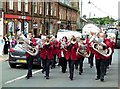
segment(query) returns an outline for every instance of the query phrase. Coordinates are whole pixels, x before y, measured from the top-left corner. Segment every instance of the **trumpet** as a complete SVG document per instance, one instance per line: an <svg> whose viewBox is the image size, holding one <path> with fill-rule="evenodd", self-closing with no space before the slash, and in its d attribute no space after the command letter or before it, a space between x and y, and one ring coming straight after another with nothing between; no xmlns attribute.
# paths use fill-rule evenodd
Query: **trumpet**
<svg viewBox="0 0 120 89"><path fill-rule="evenodd" d="M62 50L63 48L66 52L67 51L69 50L65 49L66 46L66 42L62 41L61 42L60 46Z"/></svg>

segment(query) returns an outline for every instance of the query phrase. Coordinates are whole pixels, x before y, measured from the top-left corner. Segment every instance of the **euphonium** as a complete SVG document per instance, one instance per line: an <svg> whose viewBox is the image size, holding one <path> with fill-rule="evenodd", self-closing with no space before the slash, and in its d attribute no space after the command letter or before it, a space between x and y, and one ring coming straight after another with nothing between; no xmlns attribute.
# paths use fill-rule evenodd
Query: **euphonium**
<svg viewBox="0 0 120 89"><path fill-rule="evenodd" d="M22 33L19 37L20 40L24 42L23 43L22 45L21 43L22 47L19 46L20 48L24 50L28 53L33 56L36 56L37 55L39 51L38 48L37 48L34 46L30 46L28 43L30 40L26 38L25 38L23 34Z"/></svg>
<svg viewBox="0 0 120 89"><path fill-rule="evenodd" d="M90 50L88 53L86 50L86 45L80 44L79 42L79 48L78 48L76 53L82 56L87 58L90 57L91 53ZM84 53L87 52L87 54L85 56Z"/></svg>
<svg viewBox="0 0 120 89"><path fill-rule="evenodd" d="M92 46L93 49L100 54L106 57L110 56L112 54L112 50L109 46L109 48L107 48L103 49L105 48L101 49L101 47L106 46L104 43L101 43L95 40Z"/></svg>

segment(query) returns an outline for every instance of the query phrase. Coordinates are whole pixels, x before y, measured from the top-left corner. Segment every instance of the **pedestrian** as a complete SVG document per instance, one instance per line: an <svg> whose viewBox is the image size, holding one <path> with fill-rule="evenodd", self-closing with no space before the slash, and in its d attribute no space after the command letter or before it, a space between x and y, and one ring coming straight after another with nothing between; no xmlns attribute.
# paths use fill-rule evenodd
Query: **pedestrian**
<svg viewBox="0 0 120 89"><path fill-rule="evenodd" d="M28 72L26 77L28 80L31 76L32 78L32 69L34 56L33 56L26 52L26 57L28 69ZM34 46L36 46L36 41L34 37L33 39L33 33L31 32L29 32L28 37L29 35L28 40L29 38L28 42L29 40L28 44L33 47Z"/></svg>
<svg viewBox="0 0 120 89"><path fill-rule="evenodd" d="M7 34L3 37L5 43L4 48L4 54L8 54L9 41Z"/></svg>
<svg viewBox="0 0 120 89"><path fill-rule="evenodd" d="M74 72L74 68L75 64L78 59L78 55L76 53L78 46L78 42L77 42L75 37L73 36L71 39L70 46L69 44L70 52L70 58L69 65L69 69L70 77L69 75L70 80L73 80Z"/></svg>
<svg viewBox="0 0 120 89"><path fill-rule="evenodd" d="M12 36L12 40L11 44L12 48L16 46L15 45L17 44L16 38L15 40L15 36Z"/></svg>
<svg viewBox="0 0 120 89"><path fill-rule="evenodd" d="M42 73L46 72L45 73L45 76L43 76L47 79L49 79L50 70L50 66L53 55L52 49L53 51L53 46L51 42L50 43L50 38L48 37L46 37L46 39L43 45L43 47L40 53L40 56L42 59L43 68Z"/></svg>
<svg viewBox="0 0 120 89"><path fill-rule="evenodd" d="M4 55L3 54L3 50L4 46L5 43L2 35L0 35L0 50L1 48L0 52L0 56Z"/></svg>

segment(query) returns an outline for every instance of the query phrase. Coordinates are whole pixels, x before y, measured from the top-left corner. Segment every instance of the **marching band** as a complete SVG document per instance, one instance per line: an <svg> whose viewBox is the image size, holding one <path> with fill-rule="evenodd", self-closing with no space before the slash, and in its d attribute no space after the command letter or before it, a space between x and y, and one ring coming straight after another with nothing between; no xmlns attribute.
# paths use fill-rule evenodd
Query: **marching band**
<svg viewBox="0 0 120 89"><path fill-rule="evenodd" d="M47 79L49 79L50 75L50 69L55 68L55 65L57 61L60 63L58 63L61 67L61 69L62 73L66 73L67 65L68 63L69 71L69 76L70 80L73 80L74 76L74 68L75 66L79 66L78 72L80 76L83 72L83 62L85 58L88 58L90 64L90 68L94 67L93 66L93 62L94 56L95 56L96 74L96 79L94 80L99 80L103 82L104 80L104 76L106 75L107 69L111 64L112 58L112 56L114 52L115 41L113 40L116 38L113 38L107 37L105 33L101 32L100 32L96 34L94 32L90 32L90 36L89 34L86 38L80 37L76 37L73 35L72 35L70 40L65 36L61 38L58 42L56 38L57 37L51 37L47 36L46 39L42 40L42 38L40 43L39 44L39 48L38 46L40 58L42 59L42 64L43 70L42 68L42 73L45 73L45 76L43 76ZM32 78L32 60L34 57L35 56L28 54L30 53L26 53L28 66L28 73L26 78L29 79L31 76ZM29 33L30 40L29 45L34 46L36 45L36 43L31 33ZM58 57L58 61L57 59Z"/></svg>

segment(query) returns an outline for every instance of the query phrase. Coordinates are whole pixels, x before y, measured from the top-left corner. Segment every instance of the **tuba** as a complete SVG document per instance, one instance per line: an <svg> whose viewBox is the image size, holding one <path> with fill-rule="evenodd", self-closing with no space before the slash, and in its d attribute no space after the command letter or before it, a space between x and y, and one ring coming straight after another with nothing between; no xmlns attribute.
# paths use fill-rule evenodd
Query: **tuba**
<svg viewBox="0 0 120 89"><path fill-rule="evenodd" d="M30 44L28 44L30 40L26 38L23 34L19 35L19 38L18 42L19 40L22 41L22 45L21 43L22 47L20 45L19 47L24 50L32 56L36 56L37 55L39 51L37 47L36 49L35 45L34 47L29 45Z"/></svg>
<svg viewBox="0 0 120 89"><path fill-rule="evenodd" d="M90 51L88 52L86 51L86 45L84 45L79 43L79 48L78 48L76 53L84 57L89 58L91 54L91 52ZM84 55L85 52L87 52L87 54L86 55ZM81 48L79 49L79 48Z"/></svg>

